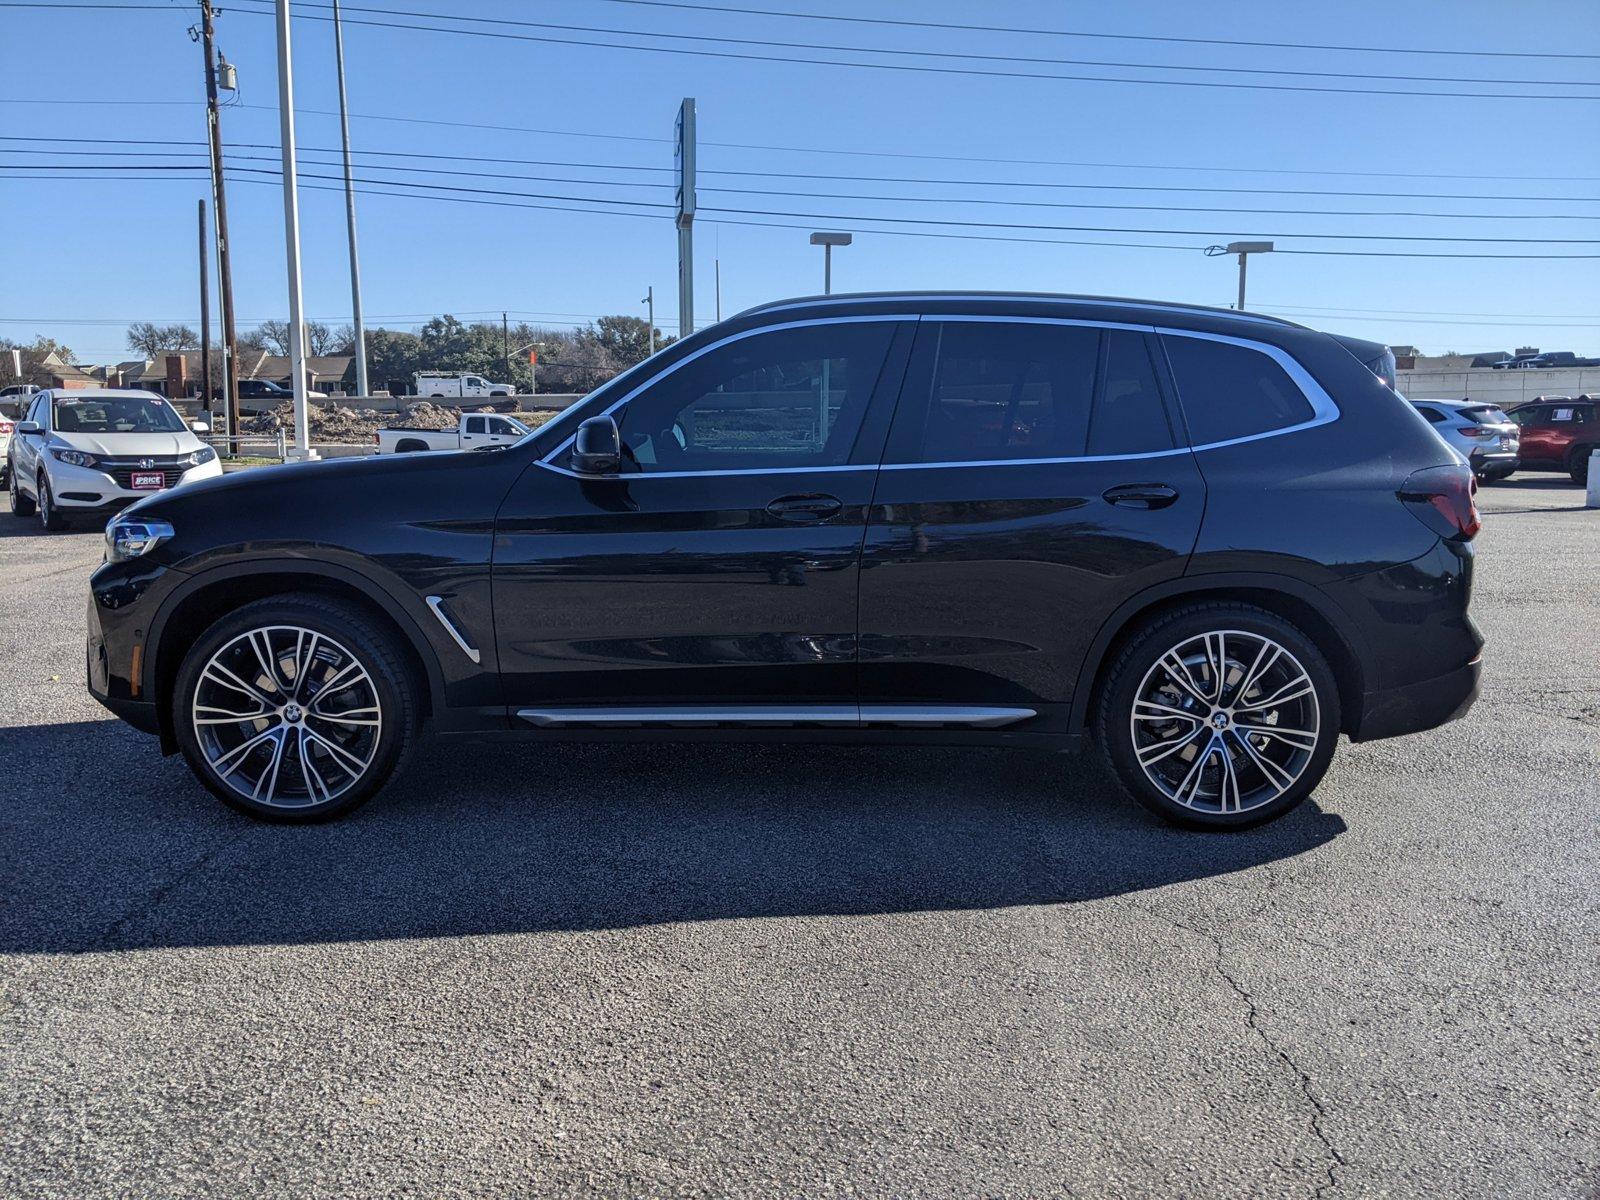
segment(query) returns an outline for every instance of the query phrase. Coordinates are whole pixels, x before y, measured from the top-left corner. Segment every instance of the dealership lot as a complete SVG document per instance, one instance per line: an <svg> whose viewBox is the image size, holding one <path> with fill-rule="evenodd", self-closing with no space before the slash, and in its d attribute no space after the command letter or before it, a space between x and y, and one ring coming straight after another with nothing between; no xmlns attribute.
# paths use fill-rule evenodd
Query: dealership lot
<svg viewBox="0 0 1600 1200"><path fill-rule="evenodd" d="M82 689L83 580L100 555L97 532L50 535L0 512L0 1066L0 1191L7 1195L803 1194L1584 1195L1600 1172L1600 978L1595 815L1600 795L1600 516L1563 477L1526 475L1483 491L1476 616L1489 638L1483 698L1467 719L1428 735L1344 749L1312 805L1243 836L1201 836L1154 825L1090 762L984 752L717 746L478 748L437 751L385 797L338 825L296 829L260 826L221 807L150 740L112 720Z"/></svg>

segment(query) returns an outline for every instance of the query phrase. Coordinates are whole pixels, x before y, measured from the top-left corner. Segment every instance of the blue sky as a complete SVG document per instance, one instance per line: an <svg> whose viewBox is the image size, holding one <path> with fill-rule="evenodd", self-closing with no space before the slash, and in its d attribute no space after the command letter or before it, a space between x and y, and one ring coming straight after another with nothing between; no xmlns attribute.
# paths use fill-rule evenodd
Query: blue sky
<svg viewBox="0 0 1600 1200"><path fill-rule="evenodd" d="M724 315L764 300L821 290L821 252L807 245L807 228L854 228L856 244L835 254L835 290L950 287L1089 292L1230 304L1235 284L1234 260L1203 257L1205 244L1259 234L1289 247L1515 253L1517 245L1311 240L1308 233L1600 239L1600 102L1348 95L983 77L698 57L351 25L345 31L355 149L532 160L569 166L367 158L359 176L565 196L670 201L671 126L681 97L698 99L703 178L696 250L697 310L703 324L714 316L714 260L720 259ZM194 202L208 191L202 179L25 179L30 164L113 162L60 152L98 147L64 138L203 141L201 54L185 34L196 7L172 2L170 12L0 8L0 45L23 50L1 98L0 121L0 144L0 336L54 335L91 362L120 358L128 319L197 321ZM369 325L411 327L432 312L566 324L609 312L645 313L639 301L653 284L661 325L676 317L676 239L667 209L626 216L361 196L362 265ZM1273 255L1251 263L1250 306L1326 328L1439 352L1534 345L1600 354L1600 262ZM1133 34L1441 49L1600 53L1600 6L1589 0L1299 5L1242 0L1226 5L861 0L743 0L744 7ZM372 7L658 32L1038 58L1592 83L1573 92L1600 96L1600 60L1312 51L943 31L705 12L594 0L354 0ZM224 113L224 140L241 155L230 181L237 307L243 325L287 311L281 193L269 173L278 164L274 25L262 0L236 0L218 20L218 44L240 73L239 103ZM325 166L301 165L306 313L340 324L350 312L342 200ZM300 145L308 151L338 145L330 26L297 19L294 44ZM1195 231L1176 235L920 227L923 231L1171 245L1173 250L896 236L858 219L868 216ZM895 62L1002 70L1445 90L1550 90L1476 83L1410 84L899 57ZM517 180L378 173L376 162L530 177ZM144 163L203 162L201 146L121 146L155 155ZM1532 219L1348 215L1350 210L1539 214ZM1200 213L1195 208L1328 209L1339 215ZM711 213L711 208L846 216L853 220ZM936 202L818 198L830 193L944 198ZM1530 252L1597 253L1600 245L1528 245ZM613 41L619 37L523 28L530 35ZM1417 193L1436 198L1325 195L1332 191ZM712 191L713 186L791 191L793 196ZM711 175L711 171L798 172L798 177ZM799 228L757 228L730 221L786 222ZM408 19L346 11L349 21ZM1031 208L970 201L1035 200Z"/></svg>

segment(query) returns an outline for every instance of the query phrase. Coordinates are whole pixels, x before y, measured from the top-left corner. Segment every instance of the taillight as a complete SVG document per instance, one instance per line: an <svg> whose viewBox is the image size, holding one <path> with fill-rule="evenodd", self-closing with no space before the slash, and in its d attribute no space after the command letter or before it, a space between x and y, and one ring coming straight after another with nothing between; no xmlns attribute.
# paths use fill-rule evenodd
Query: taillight
<svg viewBox="0 0 1600 1200"><path fill-rule="evenodd" d="M1491 429L1481 426L1469 426L1460 428L1458 431L1461 435L1473 438L1490 437L1495 435L1495 431Z"/></svg>
<svg viewBox="0 0 1600 1200"><path fill-rule="evenodd" d="M14 424L8 421L0 421L0 434L12 434L14 431Z"/></svg>
<svg viewBox="0 0 1600 1200"><path fill-rule="evenodd" d="M1399 497L1419 520L1443 538L1459 541L1471 540L1481 528L1481 520L1475 505L1476 480L1470 468L1463 464L1424 468L1411 474L1398 492Z"/></svg>

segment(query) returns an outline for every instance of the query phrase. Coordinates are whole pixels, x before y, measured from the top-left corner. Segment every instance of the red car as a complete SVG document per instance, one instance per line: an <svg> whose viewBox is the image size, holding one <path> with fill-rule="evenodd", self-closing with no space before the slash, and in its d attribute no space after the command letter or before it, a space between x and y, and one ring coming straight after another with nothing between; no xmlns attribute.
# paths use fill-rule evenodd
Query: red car
<svg viewBox="0 0 1600 1200"><path fill-rule="evenodd" d="M1509 410L1508 417L1520 427L1519 465L1521 469L1566 470L1577 483L1586 483L1591 450L1600 449L1600 402L1586 394L1576 398L1544 397Z"/></svg>

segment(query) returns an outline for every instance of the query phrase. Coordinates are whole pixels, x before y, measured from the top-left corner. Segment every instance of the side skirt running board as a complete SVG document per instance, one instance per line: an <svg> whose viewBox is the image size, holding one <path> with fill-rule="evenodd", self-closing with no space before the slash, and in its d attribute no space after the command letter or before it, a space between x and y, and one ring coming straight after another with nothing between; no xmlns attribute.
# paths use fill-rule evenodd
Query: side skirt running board
<svg viewBox="0 0 1600 1200"><path fill-rule="evenodd" d="M816 725L832 727L865 727L870 726L1000 728L1036 717L1035 709L1023 707L871 704L865 705L752 705L735 706L697 705L641 707L627 706L590 706L519 709L518 717L538 727L695 726L779 726Z"/></svg>

